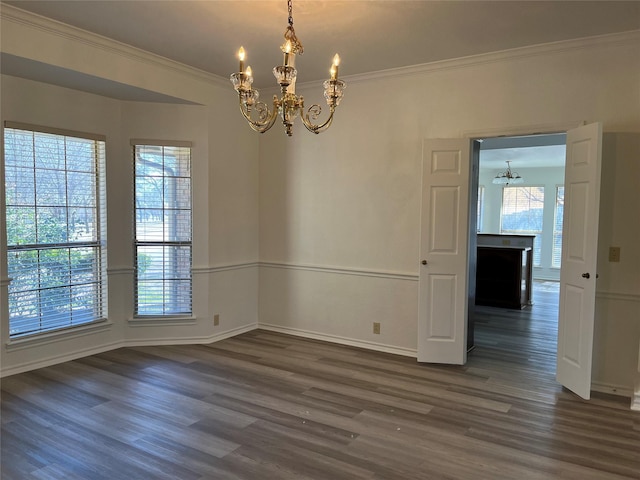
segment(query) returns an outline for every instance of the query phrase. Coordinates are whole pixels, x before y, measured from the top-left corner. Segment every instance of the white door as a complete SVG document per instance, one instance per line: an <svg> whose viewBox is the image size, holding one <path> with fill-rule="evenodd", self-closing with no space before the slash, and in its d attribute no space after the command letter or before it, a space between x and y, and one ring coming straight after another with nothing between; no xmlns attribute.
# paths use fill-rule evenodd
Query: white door
<svg viewBox="0 0 640 480"><path fill-rule="evenodd" d="M424 141L422 168L422 200L420 250L418 342L418 362L461 364L466 363L467 295L468 244L470 146L470 139L430 139Z"/></svg>
<svg viewBox="0 0 640 480"><path fill-rule="evenodd" d="M563 231L558 330L557 381L584 399L590 399L595 300L598 227L602 138L602 124L596 123L577 128L567 132L567 142L565 176L565 198L563 222Z"/></svg>

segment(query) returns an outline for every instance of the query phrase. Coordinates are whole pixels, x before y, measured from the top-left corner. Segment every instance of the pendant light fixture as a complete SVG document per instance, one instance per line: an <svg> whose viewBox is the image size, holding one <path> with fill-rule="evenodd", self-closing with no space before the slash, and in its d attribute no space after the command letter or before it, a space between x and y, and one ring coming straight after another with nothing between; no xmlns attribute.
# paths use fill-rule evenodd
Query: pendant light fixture
<svg viewBox="0 0 640 480"><path fill-rule="evenodd" d="M507 170L498 174L494 178L492 182L494 184L500 184L504 185L515 184L520 184L524 181L522 177L516 172L512 172L510 165L511 161L506 161L507 165Z"/></svg>
<svg viewBox="0 0 640 480"><path fill-rule="evenodd" d="M330 72L330 78L323 83L326 102L329 107L329 117L322 123L315 123L321 114L322 108L319 104L313 104L305 111L303 96L296 95L295 88L297 73L295 66L296 55L302 55L304 48L296 36L293 25L292 0L288 0L288 25L284 34L285 43L281 47L283 54L283 64L274 67L273 73L280 87L280 97L274 95L272 109L265 103L259 101L259 92L252 87L253 79L250 65L245 68L246 52L241 46L238 53L239 63L239 72L233 73L230 79L238 95L240 110L252 129L260 133L264 133L272 127L279 116L288 136L292 136L294 119L299 115L305 127L310 131L317 134L327 129L332 123L335 111L341 100L346 86L345 82L338 79L338 69L340 61L338 54L334 56Z"/></svg>

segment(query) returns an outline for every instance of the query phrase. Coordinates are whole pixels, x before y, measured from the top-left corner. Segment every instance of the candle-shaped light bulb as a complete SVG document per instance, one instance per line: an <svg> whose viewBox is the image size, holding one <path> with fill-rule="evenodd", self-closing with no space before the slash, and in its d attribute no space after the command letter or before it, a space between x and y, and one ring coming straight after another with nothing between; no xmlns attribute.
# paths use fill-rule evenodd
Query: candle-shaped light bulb
<svg viewBox="0 0 640 480"><path fill-rule="evenodd" d="M239 71L242 72L244 71L245 49L241 46L238 52L239 64Z"/></svg>
<svg viewBox="0 0 640 480"><path fill-rule="evenodd" d="M333 63L331 69L331 79L333 80L337 79L338 73L338 69L340 61L340 58L337 52L333 58Z"/></svg>
<svg viewBox="0 0 640 480"><path fill-rule="evenodd" d="M250 66L248 66L246 70L246 73L247 77L251 78L252 76L252 70Z"/></svg>
<svg viewBox="0 0 640 480"><path fill-rule="evenodd" d="M289 67L290 55L292 49L292 45L290 39L289 41L288 39L283 48L284 52L284 65Z"/></svg>

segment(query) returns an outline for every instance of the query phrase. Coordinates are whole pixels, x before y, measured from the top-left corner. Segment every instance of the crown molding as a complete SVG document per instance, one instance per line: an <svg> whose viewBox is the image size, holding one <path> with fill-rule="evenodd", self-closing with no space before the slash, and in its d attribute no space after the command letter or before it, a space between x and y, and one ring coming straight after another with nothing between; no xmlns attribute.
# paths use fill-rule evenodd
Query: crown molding
<svg viewBox="0 0 640 480"><path fill-rule="evenodd" d="M397 77L409 76L480 65L515 59L519 59L547 54L559 54L574 50L630 44L640 42L640 29L625 32L595 36L523 47L489 53L451 59L354 75L348 75L343 78L350 83ZM14 6L0 3L0 20L11 22L84 44L88 46L133 60L180 73L224 88L228 88L228 79L219 76L108 38L26 11ZM322 80L297 84L301 87L307 88L322 85Z"/></svg>
<svg viewBox="0 0 640 480"><path fill-rule="evenodd" d="M39 15L26 11L14 6L0 3L0 20L10 22L62 38L80 43L86 46L100 50L132 60L179 73L204 82L211 83L226 88L228 87L228 80L219 76L181 63L97 34Z"/></svg>
<svg viewBox="0 0 640 480"><path fill-rule="evenodd" d="M463 57L421 64L341 77L344 80L353 83L389 78L441 72L441 71L471 67L511 60L521 59L543 55L563 54L570 51L591 49L595 47L607 47L636 44L640 47L640 30L633 30L624 32L587 37L571 40L567 40L522 47L494 52ZM321 85L321 81L297 84L301 87L310 87Z"/></svg>

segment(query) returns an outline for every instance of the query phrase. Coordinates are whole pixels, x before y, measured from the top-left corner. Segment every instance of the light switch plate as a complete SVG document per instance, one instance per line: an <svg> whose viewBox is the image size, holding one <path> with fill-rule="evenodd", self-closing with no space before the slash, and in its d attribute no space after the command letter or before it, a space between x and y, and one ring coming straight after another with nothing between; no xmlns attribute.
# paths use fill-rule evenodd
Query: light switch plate
<svg viewBox="0 0 640 480"><path fill-rule="evenodd" d="M609 250L609 262L620 262L620 247L610 247Z"/></svg>

